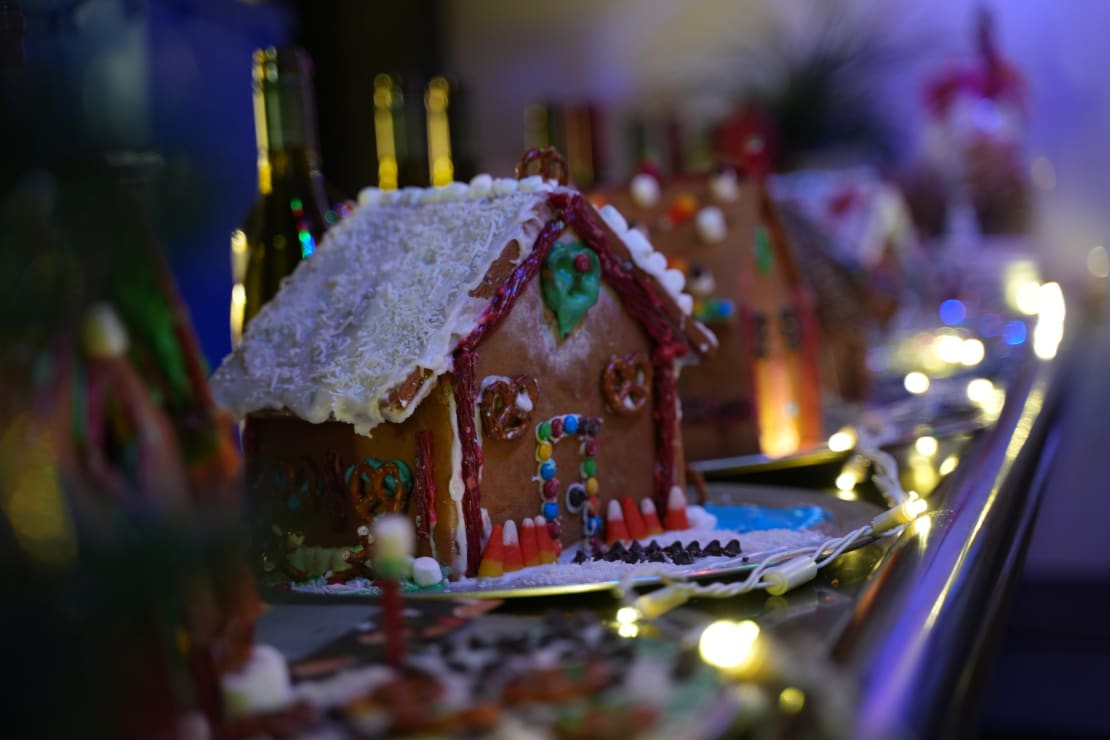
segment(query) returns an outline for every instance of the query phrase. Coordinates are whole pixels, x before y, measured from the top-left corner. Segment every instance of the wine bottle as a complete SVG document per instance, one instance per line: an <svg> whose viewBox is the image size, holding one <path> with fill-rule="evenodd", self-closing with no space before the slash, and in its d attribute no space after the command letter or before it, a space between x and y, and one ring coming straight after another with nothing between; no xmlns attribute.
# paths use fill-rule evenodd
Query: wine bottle
<svg viewBox="0 0 1110 740"><path fill-rule="evenodd" d="M279 289L281 281L312 254L326 230L339 219L347 207L346 201L334 193L321 173L313 103L311 62L307 54L298 48L269 48L253 53L253 96L258 154L258 196L239 230L233 231L231 242L233 283L231 306L231 331L233 344L240 340L247 324Z"/></svg>

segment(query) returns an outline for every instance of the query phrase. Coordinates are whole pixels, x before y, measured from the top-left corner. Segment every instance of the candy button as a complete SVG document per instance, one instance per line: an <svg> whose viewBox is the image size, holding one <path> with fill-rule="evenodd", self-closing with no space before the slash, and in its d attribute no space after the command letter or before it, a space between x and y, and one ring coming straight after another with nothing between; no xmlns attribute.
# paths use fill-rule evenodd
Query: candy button
<svg viewBox="0 0 1110 740"><path fill-rule="evenodd" d="M557 417L550 421L551 432L554 437L559 437L563 434L564 428L563 419Z"/></svg>
<svg viewBox="0 0 1110 740"><path fill-rule="evenodd" d="M556 519L558 515L558 505L554 502L545 502L542 508L542 513L545 519L550 522Z"/></svg>
<svg viewBox="0 0 1110 740"><path fill-rule="evenodd" d="M597 442L595 438L591 438L586 441L584 448L584 452L586 456L591 457L595 457L597 453Z"/></svg>
<svg viewBox="0 0 1110 740"><path fill-rule="evenodd" d="M579 425L577 416L572 415L567 415L563 421L563 428L567 434L573 434L577 432Z"/></svg>
<svg viewBox="0 0 1110 740"><path fill-rule="evenodd" d="M559 482L557 478L552 478L547 480L543 484L543 495L545 499L557 499Z"/></svg>
<svg viewBox="0 0 1110 740"><path fill-rule="evenodd" d="M599 533L602 521L600 517L592 516L585 521L585 532L587 536L593 536Z"/></svg>
<svg viewBox="0 0 1110 740"><path fill-rule="evenodd" d="M561 548L561 546L558 542L561 534L560 526L558 520L548 520L547 525L548 533L551 539L556 542L557 549Z"/></svg>
<svg viewBox="0 0 1110 740"><path fill-rule="evenodd" d="M590 496L594 496L597 494L599 486L597 479L594 477L590 477L586 482L586 488L587 492Z"/></svg>
<svg viewBox="0 0 1110 740"><path fill-rule="evenodd" d="M582 467L582 471L586 477L592 477L596 475L597 467L596 460L591 458L583 460Z"/></svg>
<svg viewBox="0 0 1110 740"><path fill-rule="evenodd" d="M551 460L546 460L540 467L540 475L542 479L546 481L551 479L554 477L556 470L556 464Z"/></svg>
<svg viewBox="0 0 1110 740"><path fill-rule="evenodd" d="M542 462L550 459L552 455L552 445L547 442L542 442L537 449L537 457Z"/></svg>
<svg viewBox="0 0 1110 740"><path fill-rule="evenodd" d="M545 421L540 423L537 427L536 436L541 441L547 441L552 435L552 428L550 423Z"/></svg>
<svg viewBox="0 0 1110 740"><path fill-rule="evenodd" d="M576 256L573 262L575 270L580 273L587 273L591 268L591 263L589 257L584 253L583 253Z"/></svg>

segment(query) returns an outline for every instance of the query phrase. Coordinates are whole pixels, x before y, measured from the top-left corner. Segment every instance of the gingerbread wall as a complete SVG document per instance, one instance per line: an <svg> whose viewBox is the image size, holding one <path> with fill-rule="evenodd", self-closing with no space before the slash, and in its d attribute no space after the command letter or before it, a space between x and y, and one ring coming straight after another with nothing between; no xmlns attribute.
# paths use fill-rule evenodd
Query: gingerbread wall
<svg viewBox="0 0 1110 740"><path fill-rule="evenodd" d="M814 339L807 313L805 289L776 216L758 184L742 181L735 200L716 199L711 176L690 176L667 183L654 207L637 206L627 185L599 193L599 199L616 207L630 222L645 230L654 246L667 256L669 265L687 273L686 290L695 298L695 313L714 331L720 343L716 355L683 369L678 385L683 407L683 437L688 460L720 458L761 452L783 455L817 441L820 437L819 392L803 339ZM699 212L710 205L719 209L724 225L718 241L704 239L696 223ZM726 316L702 314L702 306L719 301L729 302L732 312ZM757 248L757 230L764 229L766 250Z"/></svg>
<svg viewBox="0 0 1110 740"><path fill-rule="evenodd" d="M305 546L341 547L361 544L356 528L366 523L358 515L346 484L336 486L335 475L327 473L332 459L337 458L341 474L357 462L371 458L385 462L400 460L416 475L417 432L431 429L435 479L439 494L436 510L438 521L435 531L437 552L442 562L450 562L451 538L456 518L455 507L446 494L450 477L451 430L449 420L450 375L442 376L431 393L404 424L381 424L369 438L355 434L350 424L335 422L312 424L289 415L265 412L249 416L244 451L249 464L248 473L250 515L263 537L274 523L286 531L303 531ZM390 495L365 484L359 493L369 497L385 493L375 514L395 509L396 503ZM427 543L418 544L419 554L430 554ZM410 491L408 511L415 509ZM294 509L290 504L292 496L299 500Z"/></svg>
<svg viewBox="0 0 1110 740"><path fill-rule="evenodd" d="M494 522L540 515L543 501L538 482L535 425L556 415L575 414L602 419L596 458L602 516L610 499L630 496L636 500L652 496L656 438L652 416L653 398L632 416L620 416L607 409L601 391L602 374L611 357L638 352L649 358L653 345L641 326L626 313L617 296L602 282L597 301L588 311L580 324L564 338L558 338L551 313L544 306L539 276L524 288L507 319L478 346L477 382L493 376L537 378L538 395L527 435L514 441L492 439L479 424L484 456L481 483L481 501ZM577 437L567 437L555 445L553 455L560 484L559 504L562 539L565 545L581 539L581 516L566 511L565 488L579 479L580 456ZM573 240L573 236L565 235L559 241Z"/></svg>

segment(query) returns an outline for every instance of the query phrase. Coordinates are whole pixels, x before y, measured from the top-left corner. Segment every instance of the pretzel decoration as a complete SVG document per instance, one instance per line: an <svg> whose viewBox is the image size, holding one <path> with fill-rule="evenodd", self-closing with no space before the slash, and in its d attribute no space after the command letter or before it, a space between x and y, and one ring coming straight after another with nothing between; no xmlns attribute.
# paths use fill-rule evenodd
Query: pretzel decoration
<svg viewBox="0 0 1110 740"><path fill-rule="evenodd" d="M641 410L647 402L651 395L652 365L644 352L631 352L622 357L612 355L602 374L602 392L609 409L617 415L630 416Z"/></svg>
<svg viewBox="0 0 1110 740"><path fill-rule="evenodd" d="M350 470L348 480L348 490L352 504L359 521L369 521L380 513L396 513L405 511L406 493L400 461L381 462L376 467L369 458L353 466ZM386 480L392 476L396 485L393 495L388 492Z"/></svg>
<svg viewBox="0 0 1110 740"><path fill-rule="evenodd" d="M521 375L508 382L504 380L496 380L483 389L480 403L483 431L490 438L507 441L514 441L520 439L529 431L533 413L538 397L538 384L535 378ZM526 395L528 401L525 405L521 403L521 395Z"/></svg>
<svg viewBox="0 0 1110 740"><path fill-rule="evenodd" d="M565 159L552 145L530 150L524 154L515 168L515 174L518 180L527 176L534 162L539 164L537 173L547 180L555 180L559 185L564 186L568 184L568 167Z"/></svg>

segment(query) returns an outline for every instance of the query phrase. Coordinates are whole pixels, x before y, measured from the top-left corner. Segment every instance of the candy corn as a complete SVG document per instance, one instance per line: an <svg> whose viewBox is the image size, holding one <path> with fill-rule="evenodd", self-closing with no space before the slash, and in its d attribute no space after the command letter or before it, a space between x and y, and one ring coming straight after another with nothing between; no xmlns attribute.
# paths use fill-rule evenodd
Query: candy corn
<svg viewBox="0 0 1110 740"><path fill-rule="evenodd" d="M505 573L517 571L523 568L523 559L516 525L513 520L507 520L503 526L503 568Z"/></svg>
<svg viewBox="0 0 1110 740"><path fill-rule="evenodd" d="M629 534L623 515L620 504L615 498L609 501L606 524L606 544L611 545L619 541L629 540Z"/></svg>
<svg viewBox="0 0 1110 740"><path fill-rule="evenodd" d="M648 535L656 535L663 533L663 528L660 523L654 502L650 497L646 497L640 501L640 506L645 529Z"/></svg>
<svg viewBox="0 0 1110 740"><path fill-rule="evenodd" d="M638 540L644 538L647 534L645 523L635 502L631 497L624 497L621 502L621 506L624 518L630 538L634 540Z"/></svg>
<svg viewBox="0 0 1110 740"><path fill-rule="evenodd" d="M547 530L546 521L541 515L534 518L534 529L538 545L538 555L539 563L544 564L555 563L557 556L557 549Z"/></svg>
<svg viewBox="0 0 1110 740"><path fill-rule="evenodd" d="M490 578L502 576L504 572L504 556L503 533L501 524L494 524L492 528L479 568L478 574L479 578Z"/></svg>
<svg viewBox="0 0 1110 740"><path fill-rule="evenodd" d="M668 496L667 509L665 517L665 525L667 530L684 530L689 528L686 510L686 498L681 488L675 486L670 489Z"/></svg>
<svg viewBox="0 0 1110 740"><path fill-rule="evenodd" d="M521 521L520 538L520 546L524 567L530 567L539 564L539 542L537 535L535 524L532 520L526 517Z"/></svg>

